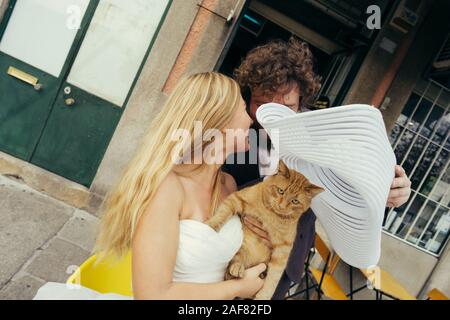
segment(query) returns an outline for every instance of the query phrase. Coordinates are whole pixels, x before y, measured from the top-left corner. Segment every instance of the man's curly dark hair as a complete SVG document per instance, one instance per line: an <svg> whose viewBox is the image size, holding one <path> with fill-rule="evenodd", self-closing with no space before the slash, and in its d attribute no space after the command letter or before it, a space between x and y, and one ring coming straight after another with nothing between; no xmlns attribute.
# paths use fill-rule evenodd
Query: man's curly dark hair
<svg viewBox="0 0 450 320"><path fill-rule="evenodd" d="M295 82L299 85L301 93L302 101L308 104L312 104L311 99L319 91L321 78L314 71L314 59L312 53L309 48L308 44L292 36L288 41L280 40L273 40L264 45L255 48L249 51L247 55L238 68L235 69L234 74L235 79L240 85L242 89L259 90L268 95L272 95L281 88Z"/></svg>

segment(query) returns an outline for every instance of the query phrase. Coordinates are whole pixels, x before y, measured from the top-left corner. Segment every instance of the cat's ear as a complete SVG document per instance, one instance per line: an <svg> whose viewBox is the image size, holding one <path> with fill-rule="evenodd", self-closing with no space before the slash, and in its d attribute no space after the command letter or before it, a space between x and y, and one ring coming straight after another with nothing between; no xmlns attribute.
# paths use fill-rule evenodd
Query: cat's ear
<svg viewBox="0 0 450 320"><path fill-rule="evenodd" d="M313 197L326 190L324 190L324 189L311 183L310 183L303 189L312 197Z"/></svg>
<svg viewBox="0 0 450 320"><path fill-rule="evenodd" d="M291 177L290 176L289 169L281 159L279 162L278 174L287 178Z"/></svg>

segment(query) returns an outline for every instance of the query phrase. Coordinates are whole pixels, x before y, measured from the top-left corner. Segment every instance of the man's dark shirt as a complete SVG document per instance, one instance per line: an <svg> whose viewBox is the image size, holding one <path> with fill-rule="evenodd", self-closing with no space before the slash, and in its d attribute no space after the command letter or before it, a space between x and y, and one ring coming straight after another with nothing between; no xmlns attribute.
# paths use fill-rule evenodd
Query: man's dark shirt
<svg viewBox="0 0 450 320"><path fill-rule="evenodd" d="M285 271L284 271L272 298L278 300L284 299L285 296L289 289L291 282L299 283L302 277L304 267L309 251L314 244L315 234L315 215L310 208L308 211L304 213L299 221L297 228L297 234L288 261ZM262 177L260 177L258 164L249 164L247 160L244 164L226 164L222 167L224 171L232 175L235 179L239 189L249 186L262 181ZM246 152L246 158L244 159L248 160L248 152Z"/></svg>

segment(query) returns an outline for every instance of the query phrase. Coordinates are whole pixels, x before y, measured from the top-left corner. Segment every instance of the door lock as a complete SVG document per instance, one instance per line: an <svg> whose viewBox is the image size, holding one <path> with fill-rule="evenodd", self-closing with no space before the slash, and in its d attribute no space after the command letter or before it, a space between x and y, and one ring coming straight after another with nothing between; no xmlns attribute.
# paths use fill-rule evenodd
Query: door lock
<svg viewBox="0 0 450 320"><path fill-rule="evenodd" d="M75 104L75 99L71 98L68 98L64 100L66 105L69 106L71 106Z"/></svg>

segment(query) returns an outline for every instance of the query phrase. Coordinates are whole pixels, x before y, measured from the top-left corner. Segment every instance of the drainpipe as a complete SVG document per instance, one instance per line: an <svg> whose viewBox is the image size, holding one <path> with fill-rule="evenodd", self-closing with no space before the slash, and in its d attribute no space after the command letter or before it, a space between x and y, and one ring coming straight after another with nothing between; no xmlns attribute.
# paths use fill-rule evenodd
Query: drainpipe
<svg viewBox="0 0 450 320"><path fill-rule="evenodd" d="M211 15L217 16L224 20L225 24L228 25L235 19L236 11L243 0L235 0L235 1L227 16L220 15L216 10L219 5L220 0L201 0L197 5L199 8L188 33L181 48L177 58L169 74L163 87L162 91L167 94L171 92L175 85L188 68L195 50L198 48L203 38L204 34L207 30L207 26L212 18Z"/></svg>
<svg viewBox="0 0 450 320"><path fill-rule="evenodd" d="M410 31L403 39L398 49L397 50L393 59L382 79L373 94L370 104L378 108L380 107L383 100L393 81L413 41L416 32Z"/></svg>
<svg viewBox="0 0 450 320"><path fill-rule="evenodd" d="M411 30L408 33L403 39L396 52L394 57L385 74L383 78L380 82L373 95L371 99L371 104L379 109L385 97L387 92L391 86L394 79L397 74L400 67L421 25L424 19L420 19L415 27ZM429 3L422 4L418 14L425 18L430 9L433 2Z"/></svg>

